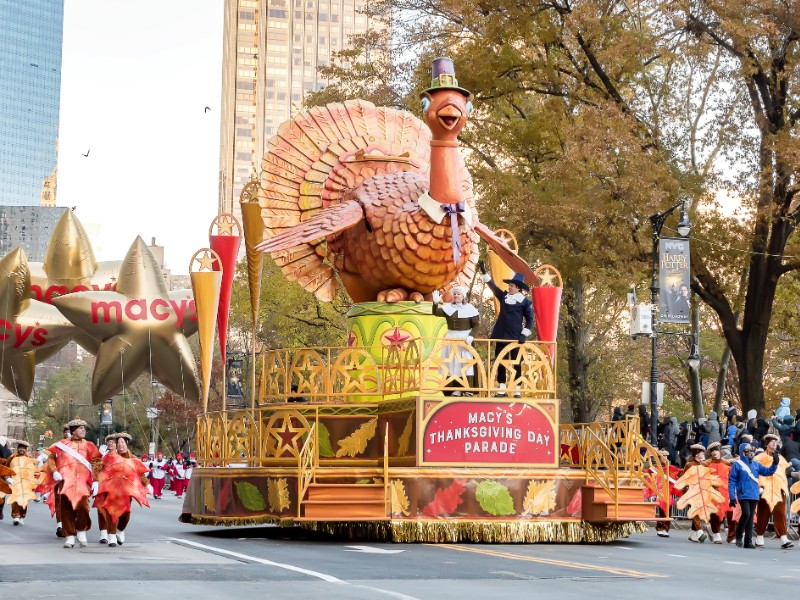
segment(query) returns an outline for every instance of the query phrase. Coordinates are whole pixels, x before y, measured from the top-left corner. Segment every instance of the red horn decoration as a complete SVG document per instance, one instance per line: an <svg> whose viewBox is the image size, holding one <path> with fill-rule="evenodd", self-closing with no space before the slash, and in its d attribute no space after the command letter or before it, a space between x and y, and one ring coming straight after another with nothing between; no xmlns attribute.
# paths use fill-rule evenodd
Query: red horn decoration
<svg viewBox="0 0 800 600"><path fill-rule="evenodd" d="M214 270L218 270L221 265L223 275L222 279L217 317L217 325L222 363L226 365L226 343L229 312L233 281L236 269L236 264L241 241L242 228L239 222L233 215L224 213L217 216L212 223L209 232L209 242L210 248L219 255L220 261L214 263ZM216 225L217 234L212 233Z"/></svg>
<svg viewBox="0 0 800 600"><path fill-rule="evenodd" d="M561 299L563 288L563 281L557 269L550 265L544 265L535 270L539 285L532 288L532 294L538 337L541 342L556 342L557 336ZM555 357L555 345L551 343L548 347L552 362Z"/></svg>

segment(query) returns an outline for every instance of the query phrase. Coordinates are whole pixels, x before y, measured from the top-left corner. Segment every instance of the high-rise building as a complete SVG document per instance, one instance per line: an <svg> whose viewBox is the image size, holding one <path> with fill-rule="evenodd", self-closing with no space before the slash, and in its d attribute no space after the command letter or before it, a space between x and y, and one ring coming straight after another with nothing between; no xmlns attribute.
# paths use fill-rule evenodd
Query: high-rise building
<svg viewBox="0 0 800 600"><path fill-rule="evenodd" d="M60 94L64 0L0 0L0 202L4 205L55 205L57 148Z"/></svg>
<svg viewBox="0 0 800 600"><path fill-rule="evenodd" d="M305 94L324 87L330 82L320 76L317 67L328 65L332 54L346 47L351 35L366 32L370 25L365 10L367 0L226 0L224 33L219 196L219 210L240 217L239 196L242 189L261 170L260 164L267 142L280 125L299 110Z"/></svg>
<svg viewBox="0 0 800 600"><path fill-rule="evenodd" d="M67 207L43 206L0 206L0 257L4 256L10 251L17 247L22 247L29 261L40 262L44 260L44 256L53 230Z"/></svg>

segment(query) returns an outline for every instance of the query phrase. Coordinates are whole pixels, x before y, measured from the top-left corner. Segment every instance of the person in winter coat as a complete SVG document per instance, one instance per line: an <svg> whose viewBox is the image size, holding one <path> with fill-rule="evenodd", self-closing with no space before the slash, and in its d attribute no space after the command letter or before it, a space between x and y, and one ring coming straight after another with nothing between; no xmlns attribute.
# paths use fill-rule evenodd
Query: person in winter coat
<svg viewBox="0 0 800 600"><path fill-rule="evenodd" d="M708 420L703 424L703 428L708 437L706 446L721 441L721 429L716 412L712 410L709 414Z"/></svg>
<svg viewBox="0 0 800 600"><path fill-rule="evenodd" d="M770 425L768 421L762 418L758 418L756 421L756 426L755 431L754 438L759 444L763 446L762 441L765 435L769 434L769 429Z"/></svg>
<svg viewBox="0 0 800 600"><path fill-rule="evenodd" d="M650 416L647 411L647 407L641 403L638 408L638 412L640 423L640 434L644 440L648 440L650 437L651 428L650 423ZM632 408L633 405L629 405L629 414L633 417ZM652 438L650 441L653 442Z"/></svg>
<svg viewBox="0 0 800 600"><path fill-rule="evenodd" d="M775 418L781 421L784 417L791 416L790 404L791 400L787 397L782 397L778 408L776 411Z"/></svg>
<svg viewBox="0 0 800 600"><path fill-rule="evenodd" d="M795 426L794 419L790 414L781 418L776 417L771 419L770 423L773 428L778 431L782 443L785 443Z"/></svg>
<svg viewBox="0 0 800 600"><path fill-rule="evenodd" d="M741 506L742 515L737 525L736 532L736 546L751 549L756 549L753 540L753 519L760 497L759 476L771 476L776 472L779 462L779 453L774 453L772 466L766 467L753 460L754 448L748 443L740 444L739 453L740 457L733 463L728 478L730 506L735 507L738 502Z"/></svg>
<svg viewBox="0 0 800 600"><path fill-rule="evenodd" d="M792 465L792 471L800 471L800 432L793 430L789 438L785 441L784 441L780 451L782 456Z"/></svg>
<svg viewBox="0 0 800 600"><path fill-rule="evenodd" d="M617 406L618 407L614 407L613 411L612 418L611 417L612 422L622 421L624 420L624 416L621 407Z"/></svg>
<svg viewBox="0 0 800 600"><path fill-rule="evenodd" d="M671 417L666 425L664 433L664 442L665 448L669 453L669 459L671 463L675 463L677 459L677 450L678 436L680 428L676 417Z"/></svg>

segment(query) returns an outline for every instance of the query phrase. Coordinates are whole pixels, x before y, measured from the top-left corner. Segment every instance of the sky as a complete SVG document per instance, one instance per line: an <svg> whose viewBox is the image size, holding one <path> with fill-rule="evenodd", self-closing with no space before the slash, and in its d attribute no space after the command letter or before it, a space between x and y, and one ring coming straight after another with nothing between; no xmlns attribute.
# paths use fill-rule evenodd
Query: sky
<svg viewBox="0 0 800 600"><path fill-rule="evenodd" d="M59 140L57 206L77 207L75 213L89 234L97 261L121 260L138 234L149 244L152 238L165 247L165 266L178 275L188 273L190 259L196 250L208 246L208 229L218 209L218 186L223 15L224 0L65 0Z"/></svg>

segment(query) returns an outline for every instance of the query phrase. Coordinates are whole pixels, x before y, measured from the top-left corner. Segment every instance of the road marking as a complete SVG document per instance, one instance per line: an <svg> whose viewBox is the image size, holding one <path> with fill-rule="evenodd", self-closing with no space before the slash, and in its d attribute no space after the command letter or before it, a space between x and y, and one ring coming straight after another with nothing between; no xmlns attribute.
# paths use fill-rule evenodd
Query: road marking
<svg viewBox="0 0 800 600"><path fill-rule="evenodd" d="M633 548L629 548L622 546L611 546L612 548L619 549L627 551L633 551Z"/></svg>
<svg viewBox="0 0 800 600"><path fill-rule="evenodd" d="M672 554L665 554L668 556L683 558L687 558L688 557L684 555Z"/></svg>
<svg viewBox="0 0 800 600"><path fill-rule="evenodd" d="M560 566L577 569L599 571L619 575L623 575L636 578L663 578L667 575L636 571L627 569L621 569L583 563L570 562L553 559L527 556L505 552L455 545L446 545L426 544L441 549L448 549L471 553L475 553L502 558L510 559L549 565Z"/></svg>
<svg viewBox="0 0 800 600"><path fill-rule="evenodd" d="M721 561L726 564L737 565L747 565L749 564L744 562L728 561Z"/></svg>
<svg viewBox="0 0 800 600"><path fill-rule="evenodd" d="M349 552L367 553L378 554L396 554L401 553L406 551L403 549L385 549L377 547L371 546L346 546L344 551Z"/></svg>
<svg viewBox="0 0 800 600"><path fill-rule="evenodd" d="M177 544L185 545L220 554L231 556L239 559L284 569L296 572L320 579L327 582L342 585L351 585L358 588L370 590L402 600L420 600L419 598L379 588L363 585L351 584L351 583L331 575L285 563L280 563L220 548L207 545L184 539L176 538L166 538Z"/></svg>

